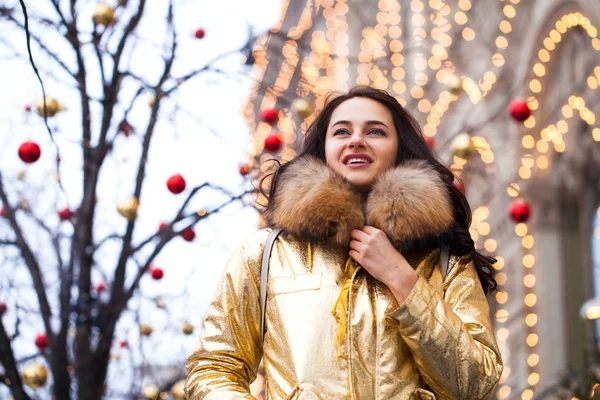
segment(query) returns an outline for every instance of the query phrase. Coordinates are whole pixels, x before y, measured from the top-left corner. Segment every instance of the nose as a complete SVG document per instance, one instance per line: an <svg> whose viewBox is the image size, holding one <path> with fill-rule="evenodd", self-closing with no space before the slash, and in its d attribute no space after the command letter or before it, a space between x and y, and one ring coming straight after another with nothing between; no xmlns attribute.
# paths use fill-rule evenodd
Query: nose
<svg viewBox="0 0 600 400"><path fill-rule="evenodd" d="M354 131L347 144L348 148L363 148L366 146L364 138L364 136L360 130L355 130L357 131Z"/></svg>

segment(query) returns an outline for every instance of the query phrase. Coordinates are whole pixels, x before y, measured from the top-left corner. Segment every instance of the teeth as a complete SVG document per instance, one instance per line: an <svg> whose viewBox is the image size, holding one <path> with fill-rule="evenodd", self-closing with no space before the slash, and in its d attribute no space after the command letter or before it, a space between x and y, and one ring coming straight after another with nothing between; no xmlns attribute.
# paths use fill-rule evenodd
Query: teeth
<svg viewBox="0 0 600 400"><path fill-rule="evenodd" d="M358 163L366 163L369 162L365 159L359 158L352 158L347 161L347 164Z"/></svg>

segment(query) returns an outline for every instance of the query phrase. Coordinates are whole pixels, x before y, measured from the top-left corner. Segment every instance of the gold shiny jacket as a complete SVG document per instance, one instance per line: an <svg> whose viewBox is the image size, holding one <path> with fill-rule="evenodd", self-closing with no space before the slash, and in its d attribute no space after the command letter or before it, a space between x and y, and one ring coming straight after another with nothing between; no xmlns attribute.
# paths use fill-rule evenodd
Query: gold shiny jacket
<svg viewBox="0 0 600 400"><path fill-rule="evenodd" d="M500 378L503 366L490 321L488 304L474 266L452 255L446 276L442 277L439 248L408 251L403 253L420 277L404 303L400 305L387 287L359 267L352 276L347 302L347 322L341 357L336 357L337 322L331 312L345 280L344 266L348 257L347 248L340 245L352 229L366 223L383 230L400 250L412 239L443 232L440 221L446 221L452 212L443 183L433 171L419 163L398 167L380 178L367 199L362 199L342 180L317 161L309 159L295 164L282 175L269 220L272 225L284 227L286 233L275 242L270 262L264 343L261 343L259 294L261 259L264 245L270 229L261 230L241 246L230 258L215 296L205 316L203 330L195 352L187 360L186 394L189 400L210 399L252 399L249 389L262 356L266 373L267 399L488 399ZM320 240L318 245L309 247L306 235ZM354 221L357 211L362 215L362 221Z"/></svg>

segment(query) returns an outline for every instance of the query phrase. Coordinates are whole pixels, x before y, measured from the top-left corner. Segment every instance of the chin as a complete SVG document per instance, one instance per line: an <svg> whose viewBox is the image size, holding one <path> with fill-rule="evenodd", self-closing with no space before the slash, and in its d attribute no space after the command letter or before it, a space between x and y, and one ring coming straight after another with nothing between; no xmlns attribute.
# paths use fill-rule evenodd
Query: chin
<svg viewBox="0 0 600 400"><path fill-rule="evenodd" d="M371 189L373 185L373 181L371 180L359 180L347 179L350 184L357 190L361 192L366 193L370 192Z"/></svg>

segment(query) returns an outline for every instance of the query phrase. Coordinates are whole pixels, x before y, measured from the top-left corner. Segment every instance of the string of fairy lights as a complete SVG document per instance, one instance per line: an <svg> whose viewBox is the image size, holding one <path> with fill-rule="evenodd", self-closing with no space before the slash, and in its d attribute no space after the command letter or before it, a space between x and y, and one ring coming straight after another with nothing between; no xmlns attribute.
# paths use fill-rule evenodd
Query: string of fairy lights
<svg viewBox="0 0 600 400"><path fill-rule="evenodd" d="M417 109L427 117L422 131L428 138L436 135L442 119L452 103L465 94L473 104L478 104L495 86L499 72L505 65L505 51L511 46L508 36L513 30L512 22L516 17L519 0L501 0L503 17L498 26L498 33L494 40L495 52L491 55L490 66L478 80L458 74L447 52L453 41L448 32L455 26L465 41L473 41L478 36L473 24L469 23L470 0L459 0L454 8L442 0L414 0L403 6L398 0L379 0L375 26L362 29L355 83L388 90L404 105L408 95L417 101ZM285 43L282 47L283 63L274 84L266 88L259 108L263 110L274 107L278 99L288 89L295 69L301 67L301 77L295 90L297 95L304 97L314 94L316 112L322 107L325 94L332 90L345 90L349 88L350 48L347 17L349 10L346 0L322 0L314 2L308 1L297 25L289 30ZM562 119L537 130L534 115L522 122L526 131L521 141L524 153L517 173L520 180L507 186L507 194L514 199L521 196L521 185L531 178L536 167L542 170L550 166L549 151L564 152L566 148L564 137L569 131L569 122L577 113L589 126L596 123L595 113L587 107L583 97L573 93L561 109ZM525 312L527 355L527 386L518 383L522 400L533 399L540 377L539 337L537 331L538 320L536 288L536 267L534 230L525 222L518 222L513 229L522 246L523 300ZM579 27L586 31L595 50L600 52L600 41L597 37L597 30L581 12L570 12L562 16L542 41L528 86L531 93L526 104L533 112L539 108L538 98L542 92L542 83L552 54L570 28ZM496 393L497 398L507 399L516 388L510 386L511 364L508 342L511 332L506 324L509 319L509 293L503 289L507 281L504 258L497 256L496 277L500 289L495 296L497 306L494 315L497 339L505 361L505 368ZM474 240L490 253L497 251L498 243L492 236L488 206L475 208L470 233ZM280 155L283 160L293 158L297 126L289 109L279 110L278 129L287 145ZM258 122L252 107L248 105L246 115L255 143L254 152L262 162L273 157L263 152L265 136L273 129L269 124ZM277 26L257 42L253 54L256 61L257 79L261 83L269 61L266 55L270 35L280 33L283 17ZM411 65L407 66L402 27L402 7L411 7L411 49L419 49L416 55L411 54ZM326 30L315 28L311 31L310 51L299 64L298 42L320 14L323 18ZM495 155L485 137L474 136L469 139L484 164L495 163ZM433 76L444 87L434 99L427 98L423 88ZM460 178L469 157L453 156L450 168ZM590 89L595 90L600 86L600 66L586 79ZM388 76L378 65L378 59L389 57L392 73ZM305 129L315 114L300 119L300 129ZM600 128L596 127L591 130L595 141L600 141ZM426 37L432 38L433 46L426 46ZM289 6L288 0L283 5L284 14ZM249 104L257 97L253 91ZM407 79L407 68L411 73Z"/></svg>

